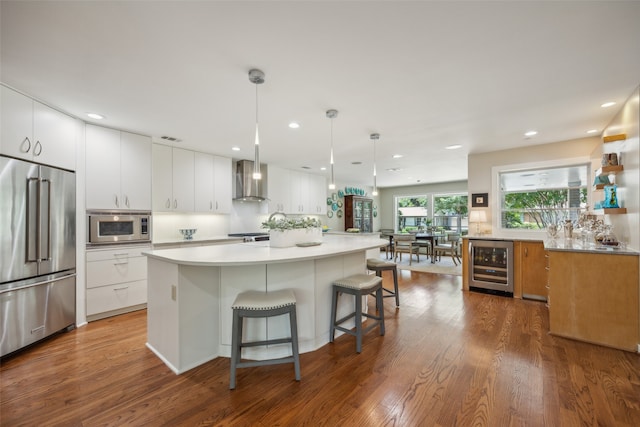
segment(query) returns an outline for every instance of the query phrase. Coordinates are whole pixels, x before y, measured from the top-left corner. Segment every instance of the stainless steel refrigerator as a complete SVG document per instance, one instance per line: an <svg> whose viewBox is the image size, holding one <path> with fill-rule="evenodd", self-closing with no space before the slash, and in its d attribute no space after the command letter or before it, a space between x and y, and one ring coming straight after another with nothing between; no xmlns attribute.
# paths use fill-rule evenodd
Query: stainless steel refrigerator
<svg viewBox="0 0 640 427"><path fill-rule="evenodd" d="M76 219L75 210L76 190L75 173L11 158L0 155L0 356L4 356L57 332L75 326L76 286Z"/></svg>

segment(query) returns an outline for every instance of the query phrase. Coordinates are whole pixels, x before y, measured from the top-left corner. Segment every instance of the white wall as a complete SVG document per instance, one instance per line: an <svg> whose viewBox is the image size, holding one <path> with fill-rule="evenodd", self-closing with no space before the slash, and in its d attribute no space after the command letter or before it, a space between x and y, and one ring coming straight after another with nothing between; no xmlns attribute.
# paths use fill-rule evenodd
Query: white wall
<svg viewBox="0 0 640 427"><path fill-rule="evenodd" d="M497 190L494 186L494 169L503 166L517 167L519 164L524 166L539 163L560 162L571 159L582 159L590 162L593 153L601 143L599 136L579 139L546 144L522 147L512 149L476 154L470 154L468 158L468 187L469 195L476 193L488 193L489 206L485 209L488 219L492 222L484 229L496 236L508 235L508 237L527 237L521 234L541 232L518 231L519 236L511 236L506 230L500 230L495 227L496 220L492 214L497 212L498 203ZM471 198L468 205L471 210Z"/></svg>

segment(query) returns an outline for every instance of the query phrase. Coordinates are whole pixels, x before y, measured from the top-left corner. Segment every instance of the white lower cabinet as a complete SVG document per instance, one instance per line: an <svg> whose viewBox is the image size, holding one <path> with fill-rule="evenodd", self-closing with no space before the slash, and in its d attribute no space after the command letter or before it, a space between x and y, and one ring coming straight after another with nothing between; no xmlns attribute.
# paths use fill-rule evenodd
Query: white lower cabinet
<svg viewBox="0 0 640 427"><path fill-rule="evenodd" d="M151 246L128 247L88 250L86 256L87 265L86 272L87 302L87 314L89 321L141 308L147 301L147 258L141 253L150 250Z"/></svg>

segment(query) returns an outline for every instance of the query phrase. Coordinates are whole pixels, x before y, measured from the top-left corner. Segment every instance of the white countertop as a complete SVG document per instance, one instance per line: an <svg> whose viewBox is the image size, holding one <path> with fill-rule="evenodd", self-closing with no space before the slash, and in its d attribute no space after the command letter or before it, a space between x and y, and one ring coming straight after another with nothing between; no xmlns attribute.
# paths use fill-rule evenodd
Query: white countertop
<svg viewBox="0 0 640 427"><path fill-rule="evenodd" d="M227 235L222 235L218 236L212 236L204 237L194 236L192 240L187 240L183 238L172 239L158 240L154 239L151 243L155 246L170 245L182 244L191 245L200 245L221 243L242 241L244 239L241 237L231 237Z"/></svg>
<svg viewBox="0 0 640 427"><path fill-rule="evenodd" d="M156 249L142 253L149 257L177 264L201 266L231 266L290 262L335 256L337 254L343 254L363 251L387 245L389 241L380 239L377 235L370 236L360 235L355 236L323 235L322 244L317 246L303 247L271 248L268 241L239 243L220 245L186 247L167 249Z"/></svg>
<svg viewBox="0 0 640 427"><path fill-rule="evenodd" d="M633 255L637 256L640 255L638 252L628 248L599 245L591 242L586 243L576 239L569 239L560 238L553 240L544 240L544 246L545 250L556 251L591 252L590 253L623 255Z"/></svg>

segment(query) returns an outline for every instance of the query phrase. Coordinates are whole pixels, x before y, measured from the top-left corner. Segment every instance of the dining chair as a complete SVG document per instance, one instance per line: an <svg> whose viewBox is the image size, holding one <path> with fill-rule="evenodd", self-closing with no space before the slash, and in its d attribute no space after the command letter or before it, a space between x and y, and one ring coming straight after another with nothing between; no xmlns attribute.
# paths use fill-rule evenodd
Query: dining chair
<svg viewBox="0 0 640 427"><path fill-rule="evenodd" d="M394 262L397 262L398 255L400 255L400 261L402 261L402 253L409 253L409 266L412 262L411 254L415 254L418 262L420 261L419 256L419 252L420 246L416 242L416 238L415 234L393 234L394 248Z"/></svg>
<svg viewBox="0 0 640 427"><path fill-rule="evenodd" d="M439 241L434 247L434 257L441 259L442 254L450 255L455 265L461 263L460 254L460 234L455 233L451 233L446 235L445 241L441 242Z"/></svg>

